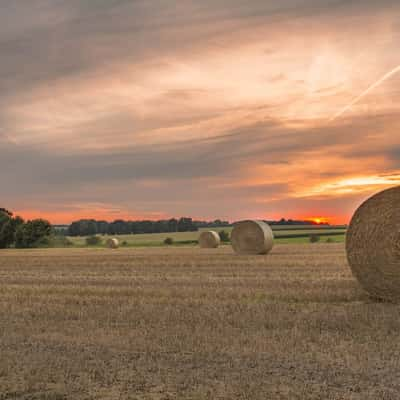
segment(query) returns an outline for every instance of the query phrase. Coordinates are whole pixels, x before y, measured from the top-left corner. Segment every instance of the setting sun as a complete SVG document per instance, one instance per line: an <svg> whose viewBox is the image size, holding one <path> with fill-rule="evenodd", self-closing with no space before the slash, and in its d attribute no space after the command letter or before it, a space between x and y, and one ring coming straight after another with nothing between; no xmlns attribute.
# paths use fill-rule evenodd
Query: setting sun
<svg viewBox="0 0 400 400"><path fill-rule="evenodd" d="M326 217L309 217L311 218L307 218L306 220L314 223L320 225L326 224L330 224L330 219Z"/></svg>

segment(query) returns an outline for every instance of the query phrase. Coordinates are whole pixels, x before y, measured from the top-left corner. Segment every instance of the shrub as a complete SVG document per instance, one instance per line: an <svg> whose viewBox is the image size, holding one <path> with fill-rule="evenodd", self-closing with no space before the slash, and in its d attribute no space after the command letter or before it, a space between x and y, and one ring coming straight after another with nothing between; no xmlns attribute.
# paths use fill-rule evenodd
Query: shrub
<svg viewBox="0 0 400 400"><path fill-rule="evenodd" d="M53 244L53 243L50 237L44 236L46 237L42 237L35 242L31 247L39 248L43 248L54 247Z"/></svg>
<svg viewBox="0 0 400 400"><path fill-rule="evenodd" d="M102 241L101 237L94 235L86 238L86 244L89 246L93 246L100 245Z"/></svg>
<svg viewBox="0 0 400 400"><path fill-rule="evenodd" d="M310 243L316 243L320 241L320 236L316 234L311 234L309 238Z"/></svg>
<svg viewBox="0 0 400 400"><path fill-rule="evenodd" d="M74 245L74 243L68 238L64 236L60 235L58 235L50 237L50 246L53 247L70 247Z"/></svg>
<svg viewBox="0 0 400 400"><path fill-rule="evenodd" d="M121 246L125 247L128 246L128 242L127 241L123 241L121 244Z"/></svg>
<svg viewBox="0 0 400 400"><path fill-rule="evenodd" d="M70 239L65 236L61 234L55 234L53 233L49 236L45 236L36 241L34 247L45 248L61 248L70 247L74 245L74 244Z"/></svg>
<svg viewBox="0 0 400 400"><path fill-rule="evenodd" d="M219 237L220 235L221 242L229 242L230 240L230 238L229 233L223 230L219 232Z"/></svg>
<svg viewBox="0 0 400 400"><path fill-rule="evenodd" d="M164 244L167 245L172 245L174 242L173 238L169 237L168 237L164 240Z"/></svg>
<svg viewBox="0 0 400 400"><path fill-rule="evenodd" d="M334 242L333 238L328 238L326 241L326 243L334 243Z"/></svg>

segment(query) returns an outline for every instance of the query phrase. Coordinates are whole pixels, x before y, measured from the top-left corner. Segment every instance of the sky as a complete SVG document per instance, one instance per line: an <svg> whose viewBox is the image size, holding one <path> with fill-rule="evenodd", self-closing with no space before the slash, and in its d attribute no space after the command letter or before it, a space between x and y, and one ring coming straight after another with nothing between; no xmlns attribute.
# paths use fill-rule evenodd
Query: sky
<svg viewBox="0 0 400 400"><path fill-rule="evenodd" d="M292 218L326 218L333 223L347 223L360 202L376 192L400 183L400 5L396 0L201 0L0 0L0 184L2 189L0 205L28 218L43 217L54 223L68 223L79 218L116 219L155 219L184 216L203 219Z"/></svg>

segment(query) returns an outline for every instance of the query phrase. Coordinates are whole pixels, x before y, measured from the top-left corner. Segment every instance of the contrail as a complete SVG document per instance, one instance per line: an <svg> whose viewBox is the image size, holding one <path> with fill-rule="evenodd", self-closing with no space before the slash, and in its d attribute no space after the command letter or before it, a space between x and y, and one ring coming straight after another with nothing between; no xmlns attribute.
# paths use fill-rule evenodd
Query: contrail
<svg viewBox="0 0 400 400"><path fill-rule="evenodd" d="M376 82L369 87L352 101L352 102L342 109L332 117L329 121L331 122L335 120L342 115L347 111L350 109L363 98L376 88L394 75L400 72L400 65L395 68L386 74Z"/></svg>

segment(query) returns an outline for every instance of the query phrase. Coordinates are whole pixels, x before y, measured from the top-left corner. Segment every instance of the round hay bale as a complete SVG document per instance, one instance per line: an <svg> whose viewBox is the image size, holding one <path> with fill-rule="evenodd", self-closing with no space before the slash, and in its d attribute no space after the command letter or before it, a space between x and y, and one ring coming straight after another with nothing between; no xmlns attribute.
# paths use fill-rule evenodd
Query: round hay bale
<svg viewBox="0 0 400 400"><path fill-rule="evenodd" d="M112 249L118 249L119 247L119 240L116 238L108 238L106 242L106 247Z"/></svg>
<svg viewBox="0 0 400 400"><path fill-rule="evenodd" d="M361 205L352 218L346 237L346 248L348 261L353 274L364 288L371 296L385 300L400 301L400 186L376 194Z"/></svg>
<svg viewBox="0 0 400 400"><path fill-rule="evenodd" d="M205 231L200 234L199 239L199 244L201 248L217 248L220 244L221 241L218 233L214 231Z"/></svg>
<svg viewBox="0 0 400 400"><path fill-rule="evenodd" d="M269 253L273 247L274 236L272 230L269 225L262 221L249 220L236 223L231 234L231 242L234 251L238 254L260 255Z"/></svg>

